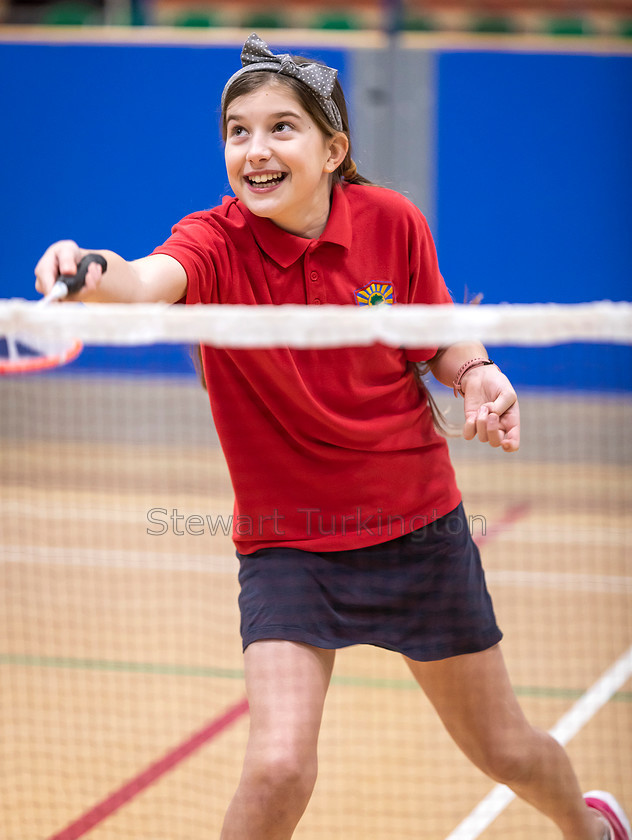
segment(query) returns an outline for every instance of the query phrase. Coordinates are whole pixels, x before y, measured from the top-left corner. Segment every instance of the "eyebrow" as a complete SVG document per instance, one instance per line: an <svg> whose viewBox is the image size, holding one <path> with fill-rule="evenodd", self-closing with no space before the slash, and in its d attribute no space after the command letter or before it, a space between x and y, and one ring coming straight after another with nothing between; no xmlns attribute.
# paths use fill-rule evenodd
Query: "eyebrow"
<svg viewBox="0 0 632 840"><path fill-rule="evenodd" d="M286 118L291 117L295 119L302 119L301 115L295 112L291 111L283 111L269 115L270 118L274 120L278 120ZM227 123L231 121L243 121L248 118L242 115L238 114L229 114L227 117Z"/></svg>

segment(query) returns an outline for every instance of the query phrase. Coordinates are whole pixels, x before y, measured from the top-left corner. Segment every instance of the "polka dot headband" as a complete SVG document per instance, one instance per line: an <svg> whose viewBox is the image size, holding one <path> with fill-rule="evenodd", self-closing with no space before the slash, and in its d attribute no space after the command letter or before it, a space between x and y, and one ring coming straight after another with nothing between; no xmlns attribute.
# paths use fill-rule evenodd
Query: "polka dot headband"
<svg viewBox="0 0 632 840"><path fill-rule="evenodd" d="M268 70L296 78L306 85L313 94L336 130L343 131L342 120L339 110L331 97L337 75L337 70L317 63L298 65L289 54L274 55L266 43L254 33L247 38L241 53L242 68L231 76L224 88L221 101L223 110L227 92L235 80L247 72L259 70Z"/></svg>

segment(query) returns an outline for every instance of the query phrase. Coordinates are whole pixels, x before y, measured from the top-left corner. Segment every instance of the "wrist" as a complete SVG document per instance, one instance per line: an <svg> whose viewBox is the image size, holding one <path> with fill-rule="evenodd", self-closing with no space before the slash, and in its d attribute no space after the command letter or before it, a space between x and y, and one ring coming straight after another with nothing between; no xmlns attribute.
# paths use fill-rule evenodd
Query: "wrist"
<svg viewBox="0 0 632 840"><path fill-rule="evenodd" d="M458 370L453 383L453 389L456 398L459 394L465 396L462 386L464 377L472 370L486 366L493 365L494 363L491 359L480 357L475 357L464 363Z"/></svg>

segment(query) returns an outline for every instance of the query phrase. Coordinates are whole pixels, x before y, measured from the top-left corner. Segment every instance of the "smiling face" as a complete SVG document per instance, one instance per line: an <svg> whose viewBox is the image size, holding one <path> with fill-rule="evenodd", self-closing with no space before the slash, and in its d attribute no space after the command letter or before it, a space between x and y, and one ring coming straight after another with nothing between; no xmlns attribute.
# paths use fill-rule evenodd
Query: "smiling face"
<svg viewBox="0 0 632 840"><path fill-rule="evenodd" d="M324 134L290 89L273 78L251 92L235 98L228 106L225 117L226 130L225 159L229 182L234 193L255 215L267 218L288 232L307 238L317 238L325 228L330 208L331 174L344 159L349 142L343 133Z"/></svg>

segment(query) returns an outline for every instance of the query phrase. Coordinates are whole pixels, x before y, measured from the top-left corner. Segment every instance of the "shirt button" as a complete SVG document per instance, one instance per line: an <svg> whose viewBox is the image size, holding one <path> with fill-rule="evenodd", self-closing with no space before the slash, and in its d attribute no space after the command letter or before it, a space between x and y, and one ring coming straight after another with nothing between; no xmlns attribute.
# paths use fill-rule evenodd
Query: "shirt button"
<svg viewBox="0 0 632 840"><path fill-rule="evenodd" d="M321 304L321 300L317 298L313 300L313 304L315 305L319 305Z"/></svg>
<svg viewBox="0 0 632 840"><path fill-rule="evenodd" d="M312 271L310 274L310 277L312 281L317 281L319 276L317 272L316 271Z"/></svg>

